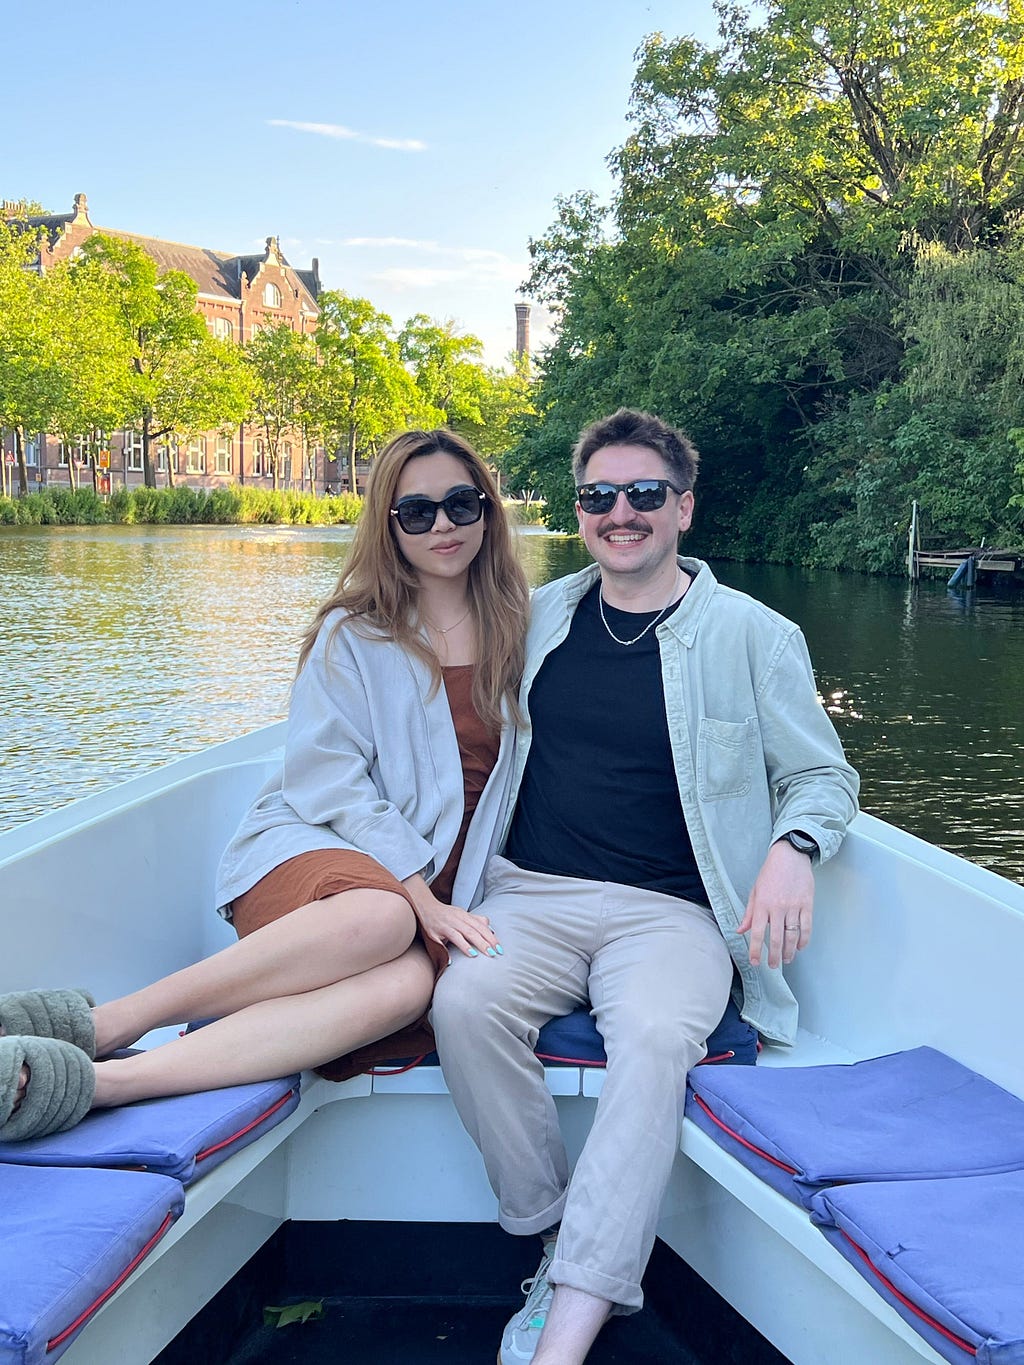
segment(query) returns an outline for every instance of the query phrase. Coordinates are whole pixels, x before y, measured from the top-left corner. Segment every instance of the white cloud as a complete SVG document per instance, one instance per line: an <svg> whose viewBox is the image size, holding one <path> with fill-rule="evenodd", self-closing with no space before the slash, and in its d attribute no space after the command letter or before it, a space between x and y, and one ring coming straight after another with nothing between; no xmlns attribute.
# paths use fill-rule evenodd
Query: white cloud
<svg viewBox="0 0 1024 1365"><path fill-rule="evenodd" d="M394 237L354 237L342 240L343 247L394 250L441 258L437 265L404 264L385 268L369 277L375 282L399 290L446 286L461 282L472 284L509 283L518 286L526 272L526 265L494 249L443 245L433 240Z"/></svg>
<svg viewBox="0 0 1024 1365"><path fill-rule="evenodd" d="M355 141L387 149L405 151L424 151L427 147L426 143L418 139L402 139L377 136L352 129L342 125L281 119L270 119L266 121L269 126L289 128L298 131L339 140Z"/></svg>

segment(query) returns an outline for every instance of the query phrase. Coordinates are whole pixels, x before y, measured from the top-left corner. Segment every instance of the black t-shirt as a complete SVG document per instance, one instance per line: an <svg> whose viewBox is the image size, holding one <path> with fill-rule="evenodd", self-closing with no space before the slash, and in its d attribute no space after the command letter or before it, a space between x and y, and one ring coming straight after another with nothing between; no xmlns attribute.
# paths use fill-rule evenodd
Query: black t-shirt
<svg viewBox="0 0 1024 1365"><path fill-rule="evenodd" d="M504 855L525 869L645 888L708 905L709 901L696 864L680 803L666 717L656 627L628 648L611 640L599 616L599 583L580 602L565 640L545 659L531 689L529 704L532 727L531 746ZM604 604L609 627L620 640L632 640L661 613L626 613Z"/></svg>

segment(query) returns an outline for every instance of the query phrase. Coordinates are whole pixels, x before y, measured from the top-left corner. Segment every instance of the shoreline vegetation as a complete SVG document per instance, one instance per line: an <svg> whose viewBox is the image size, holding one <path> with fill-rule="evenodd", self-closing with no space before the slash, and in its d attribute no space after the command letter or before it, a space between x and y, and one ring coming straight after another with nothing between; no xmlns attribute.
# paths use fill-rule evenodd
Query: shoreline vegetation
<svg viewBox="0 0 1024 1365"><path fill-rule="evenodd" d="M306 492L271 490L232 485L210 489L196 489L186 486L156 489L143 487L117 489L108 497L99 496L92 488L50 488L16 498L0 497L0 526L135 525L201 525L258 524L330 526L356 524L362 508L363 497L349 493L320 496ZM515 520L521 524L542 524L544 502L522 503L512 503Z"/></svg>

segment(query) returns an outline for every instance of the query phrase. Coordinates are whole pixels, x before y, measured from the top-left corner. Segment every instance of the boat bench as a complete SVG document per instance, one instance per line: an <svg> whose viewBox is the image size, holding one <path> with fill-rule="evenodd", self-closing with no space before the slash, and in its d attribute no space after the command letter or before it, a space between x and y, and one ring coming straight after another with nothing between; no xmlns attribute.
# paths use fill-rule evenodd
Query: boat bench
<svg viewBox="0 0 1024 1365"><path fill-rule="evenodd" d="M956 1365L1024 1365L1024 1101L937 1050L925 1046L850 1064L795 1068L690 1072L686 1112L689 1120L781 1196L806 1212L810 1221L882 1297L947 1360Z"/></svg>
<svg viewBox="0 0 1024 1365"><path fill-rule="evenodd" d="M929 1047L871 1061L821 1066L702 1065L691 1073L682 1151L709 1138L730 1165L754 1174L811 1233L836 1247L836 1265L858 1270L870 1295L880 1294L914 1330L928 1360L926 1341L955 1365L1024 1365L1024 1102ZM314 1100L301 1104L299 1078L147 1102L92 1114L70 1132L0 1147L0 1197L7 1212L0 1254L0 1365L41 1365L62 1355L101 1309L169 1235L195 1195L188 1222L198 1230L244 1177L256 1174L285 1140L336 1097L439 1096L445 1086L429 1057L413 1068L401 1061L342 1085L307 1077ZM604 1045L585 1007L544 1027L536 1047L555 1095L597 1097L603 1084ZM757 1038L733 1008L709 1042L709 1061L754 1062ZM108 1349L89 1333L74 1359L98 1363ZM151 1279L151 1293L174 1272L172 1260ZM228 1178L217 1190L217 1168ZM692 1166L681 1153L679 1169Z"/></svg>
<svg viewBox="0 0 1024 1365"><path fill-rule="evenodd" d="M0 1143L0 1202L5 1209L5 1234L0 1247L0 1365L40 1365L63 1354L93 1317L152 1251L185 1210L185 1190L286 1120L300 1105L300 1077L147 1101L115 1109L94 1111L70 1131L17 1143ZM604 1045L588 1011L583 1008L546 1026L536 1048L542 1059L563 1067L604 1066ZM732 1005L710 1041L709 1061L755 1061L757 1036ZM437 1066L434 1057L383 1063L377 1079L409 1073L409 1060L428 1072Z"/></svg>
<svg viewBox="0 0 1024 1365"><path fill-rule="evenodd" d="M299 1076L283 1080L143 1102L117 1109L94 1111L70 1131L17 1143L0 1143L0 1204L5 1230L0 1245L0 1365L35 1365L58 1359L96 1313L152 1251L184 1211L186 1188L281 1122L299 1105Z"/></svg>

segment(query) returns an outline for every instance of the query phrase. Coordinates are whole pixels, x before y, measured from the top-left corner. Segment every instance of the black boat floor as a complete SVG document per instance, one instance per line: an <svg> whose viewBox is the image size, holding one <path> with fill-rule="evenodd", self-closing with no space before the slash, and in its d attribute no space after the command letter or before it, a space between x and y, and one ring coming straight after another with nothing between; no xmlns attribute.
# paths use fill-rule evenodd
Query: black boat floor
<svg viewBox="0 0 1024 1365"><path fill-rule="evenodd" d="M540 1245L532 1239L513 1239L491 1224L287 1223L158 1358L158 1365L402 1365L492 1365L505 1324L522 1301L518 1283L536 1269ZM782 1357L662 1243L657 1244L644 1282L646 1303L641 1313L610 1321L588 1357L588 1365L787 1365ZM323 1316L278 1327L264 1323L264 1308L322 1301Z"/></svg>

